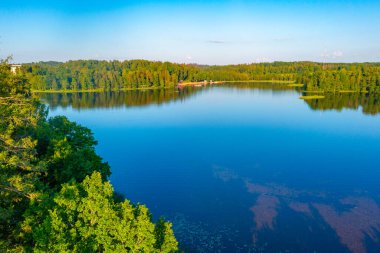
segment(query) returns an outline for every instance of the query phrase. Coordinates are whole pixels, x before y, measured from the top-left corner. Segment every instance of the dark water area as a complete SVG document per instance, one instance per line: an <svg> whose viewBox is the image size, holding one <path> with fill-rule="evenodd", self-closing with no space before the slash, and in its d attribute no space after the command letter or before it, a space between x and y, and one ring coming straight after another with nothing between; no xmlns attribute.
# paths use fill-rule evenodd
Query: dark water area
<svg viewBox="0 0 380 253"><path fill-rule="evenodd" d="M325 99L305 101L299 99L300 92L285 85L271 84L235 84L201 88L189 88L181 90L155 90L100 93L40 94L50 107L50 115L65 115L75 121L92 129L99 143L97 151L111 165L112 171L111 179L116 191L123 193L130 200L148 205L155 219L162 216L173 222L173 228L182 248L187 252L311 252L342 252L365 253L380 252L380 101L378 96L366 94L344 94L326 95Z"/></svg>

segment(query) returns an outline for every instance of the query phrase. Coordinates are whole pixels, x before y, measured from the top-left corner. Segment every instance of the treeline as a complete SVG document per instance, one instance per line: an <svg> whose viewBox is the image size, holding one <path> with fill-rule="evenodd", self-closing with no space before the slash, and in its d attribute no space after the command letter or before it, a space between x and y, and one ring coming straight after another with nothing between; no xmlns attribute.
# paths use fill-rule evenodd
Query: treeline
<svg viewBox="0 0 380 253"><path fill-rule="evenodd" d="M174 87L180 82L194 82L206 80L223 81L271 80L276 81L293 81L304 85L304 89L310 91L322 91L335 92L346 90L361 92L380 92L380 63L331 64L308 62L283 62L248 64L220 66L205 66L189 64L175 64L167 62L154 62L142 60L121 61L107 61L79 60L64 63L50 62L44 62L24 65L22 71L29 79L33 90L70 90L74 91L81 90L113 90L143 88L161 88Z"/></svg>
<svg viewBox="0 0 380 253"><path fill-rule="evenodd" d="M177 252L177 243L171 228L171 224L161 219L154 223L148 209L144 206L131 203L115 192L107 179L110 174L110 167L95 152L96 141L90 130L75 123L62 116L47 119L47 110L39 100L31 95L28 80L22 75L11 74L10 67L6 62L0 62L0 233L0 252L161 252Z"/></svg>
<svg viewBox="0 0 380 253"><path fill-rule="evenodd" d="M32 89L39 90L91 90L95 89L106 90L116 90L128 88L161 87L161 88L172 87L178 84L179 80L196 80L195 74L198 70L193 66L168 63L152 62L140 60L120 62L118 61L95 61L90 60L86 61L71 61L64 63L41 63L24 65L23 70L30 81Z"/></svg>
<svg viewBox="0 0 380 253"><path fill-rule="evenodd" d="M297 83L305 84L305 89L309 91L318 91L337 92L342 91L371 92L380 92L380 63L342 64L322 64L314 64L306 68L301 69L296 79Z"/></svg>

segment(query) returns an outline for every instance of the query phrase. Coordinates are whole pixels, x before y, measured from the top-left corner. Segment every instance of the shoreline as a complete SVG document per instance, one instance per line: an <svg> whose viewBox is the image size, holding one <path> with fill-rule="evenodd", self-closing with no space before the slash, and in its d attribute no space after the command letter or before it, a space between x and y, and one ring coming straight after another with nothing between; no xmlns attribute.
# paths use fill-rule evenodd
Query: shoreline
<svg viewBox="0 0 380 253"><path fill-rule="evenodd" d="M335 94L339 93L342 94L346 93L346 94L350 93L365 94L371 93L367 91L363 91L347 90L342 90L333 92L329 91L325 91L321 90L322 91L314 90L303 90L300 92L304 93L319 94L323 93L324 94ZM379 92L377 92L372 92L372 94L375 94Z"/></svg>
<svg viewBox="0 0 380 253"><path fill-rule="evenodd" d="M107 90L101 89L81 90L33 90L30 92L35 93L91 93L110 92L126 91L143 90L149 90L168 89L175 88L175 86L171 87L150 87L130 88L115 89Z"/></svg>
<svg viewBox="0 0 380 253"><path fill-rule="evenodd" d="M126 88L106 90L102 89L79 90L31 90L32 93L95 93L99 92L118 91L122 91L145 90L168 89L179 87L180 88L181 88L189 86L193 87L194 86L218 85L222 84L231 83L269 83L288 84L292 84L296 82L292 81L270 80L244 80L240 81L220 81L206 82L202 81L196 82L186 82L180 83L176 86L166 87L150 87L130 88Z"/></svg>
<svg viewBox="0 0 380 253"><path fill-rule="evenodd" d="M206 86L227 84L240 83L263 83L284 84L288 84L288 87L301 88L301 84L296 84L295 81L270 80L244 80L242 81L223 81L203 82L205 81L199 82L184 82L179 84L175 86L165 87L148 87L130 88L126 88L107 90L101 89L79 90L31 90L31 92L35 94L42 93L96 93L109 92L132 91L157 90L162 89L170 89L190 87L201 87ZM349 93L353 93L366 94L370 92L366 91L342 90L333 92L329 91L317 90L302 90L299 92L315 94L327 93L326 94Z"/></svg>
<svg viewBox="0 0 380 253"><path fill-rule="evenodd" d="M203 86L219 84L238 83L268 83L287 84L293 84L296 82L294 81L273 80L234 80L232 81L211 81L213 82L207 81L187 82L180 83L179 82L178 87L195 86Z"/></svg>
<svg viewBox="0 0 380 253"><path fill-rule="evenodd" d="M186 82L178 83L177 87L195 86L202 86L218 84L223 84L226 82L224 81L211 81L213 82L206 81L208 82L202 81L198 81L200 82Z"/></svg>
<svg viewBox="0 0 380 253"><path fill-rule="evenodd" d="M244 80L240 81L224 81L224 83L269 83L286 84L291 84L295 83L295 81L291 81L275 80Z"/></svg>

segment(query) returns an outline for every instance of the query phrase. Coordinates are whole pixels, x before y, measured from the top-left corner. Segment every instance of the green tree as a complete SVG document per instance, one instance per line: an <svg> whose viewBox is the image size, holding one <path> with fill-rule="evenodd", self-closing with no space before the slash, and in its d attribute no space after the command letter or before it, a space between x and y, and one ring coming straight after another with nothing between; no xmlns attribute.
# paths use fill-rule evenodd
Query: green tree
<svg viewBox="0 0 380 253"><path fill-rule="evenodd" d="M103 182L100 173L94 172L91 176L87 176L82 183L73 182L63 185L61 191L55 195L54 200L55 206L49 210L49 214L33 233L36 244L35 248L35 252L175 252L177 249L177 243L170 228L170 224L160 220L156 225L151 221L151 217L146 207L139 205L133 206L127 201L119 203L115 203L113 197L113 190L110 182Z"/></svg>
<svg viewBox="0 0 380 253"><path fill-rule="evenodd" d="M35 148L37 142L35 138L36 128L39 123L45 119L46 115L44 106L36 99L30 96L26 80L23 76L11 74L9 66L6 61L0 64L0 156L0 249L7 248L12 244L15 248L19 243L19 224L22 219L23 212L30 201L38 198L41 194L41 183L40 179L46 172L43 162L39 161L36 157L37 154Z"/></svg>
<svg viewBox="0 0 380 253"><path fill-rule="evenodd" d="M97 144L90 129L81 126L75 123L70 121L64 116L57 116L46 121L40 124L37 133L38 143L36 147L39 155L40 160L45 162L48 172L46 176L45 181L52 187L58 186L73 179L81 181L88 175L95 171L100 172L104 181L110 174L110 169L107 163L102 162L102 158L96 154L94 146Z"/></svg>

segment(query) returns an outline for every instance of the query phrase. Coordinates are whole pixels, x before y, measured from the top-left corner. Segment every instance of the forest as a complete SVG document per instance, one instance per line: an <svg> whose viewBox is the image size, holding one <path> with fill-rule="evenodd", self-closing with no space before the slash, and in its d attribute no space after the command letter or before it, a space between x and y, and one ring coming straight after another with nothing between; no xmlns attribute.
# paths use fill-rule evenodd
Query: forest
<svg viewBox="0 0 380 253"><path fill-rule="evenodd" d="M57 62L44 62L24 64L20 72L29 79L32 90L43 91L82 91L95 90L102 91L145 88L164 88L173 87L182 82L194 82L206 80L221 81L245 81L254 80L289 81L302 84L305 91L339 92L343 91L366 92L380 92L380 63L327 63L305 62L281 62L215 66L210 66L191 64L178 64L166 62L156 62L143 60L113 61L78 60L63 63Z"/></svg>
<svg viewBox="0 0 380 253"><path fill-rule="evenodd" d="M110 167L95 151L96 141L91 130L70 121L64 116L48 118L46 106L30 92L30 83L27 77L21 74L12 74L10 66L7 61L1 61L0 66L0 229L0 252L168 252L177 252L178 248L170 223L161 218L155 222L146 206L132 203L116 192L109 181Z"/></svg>

